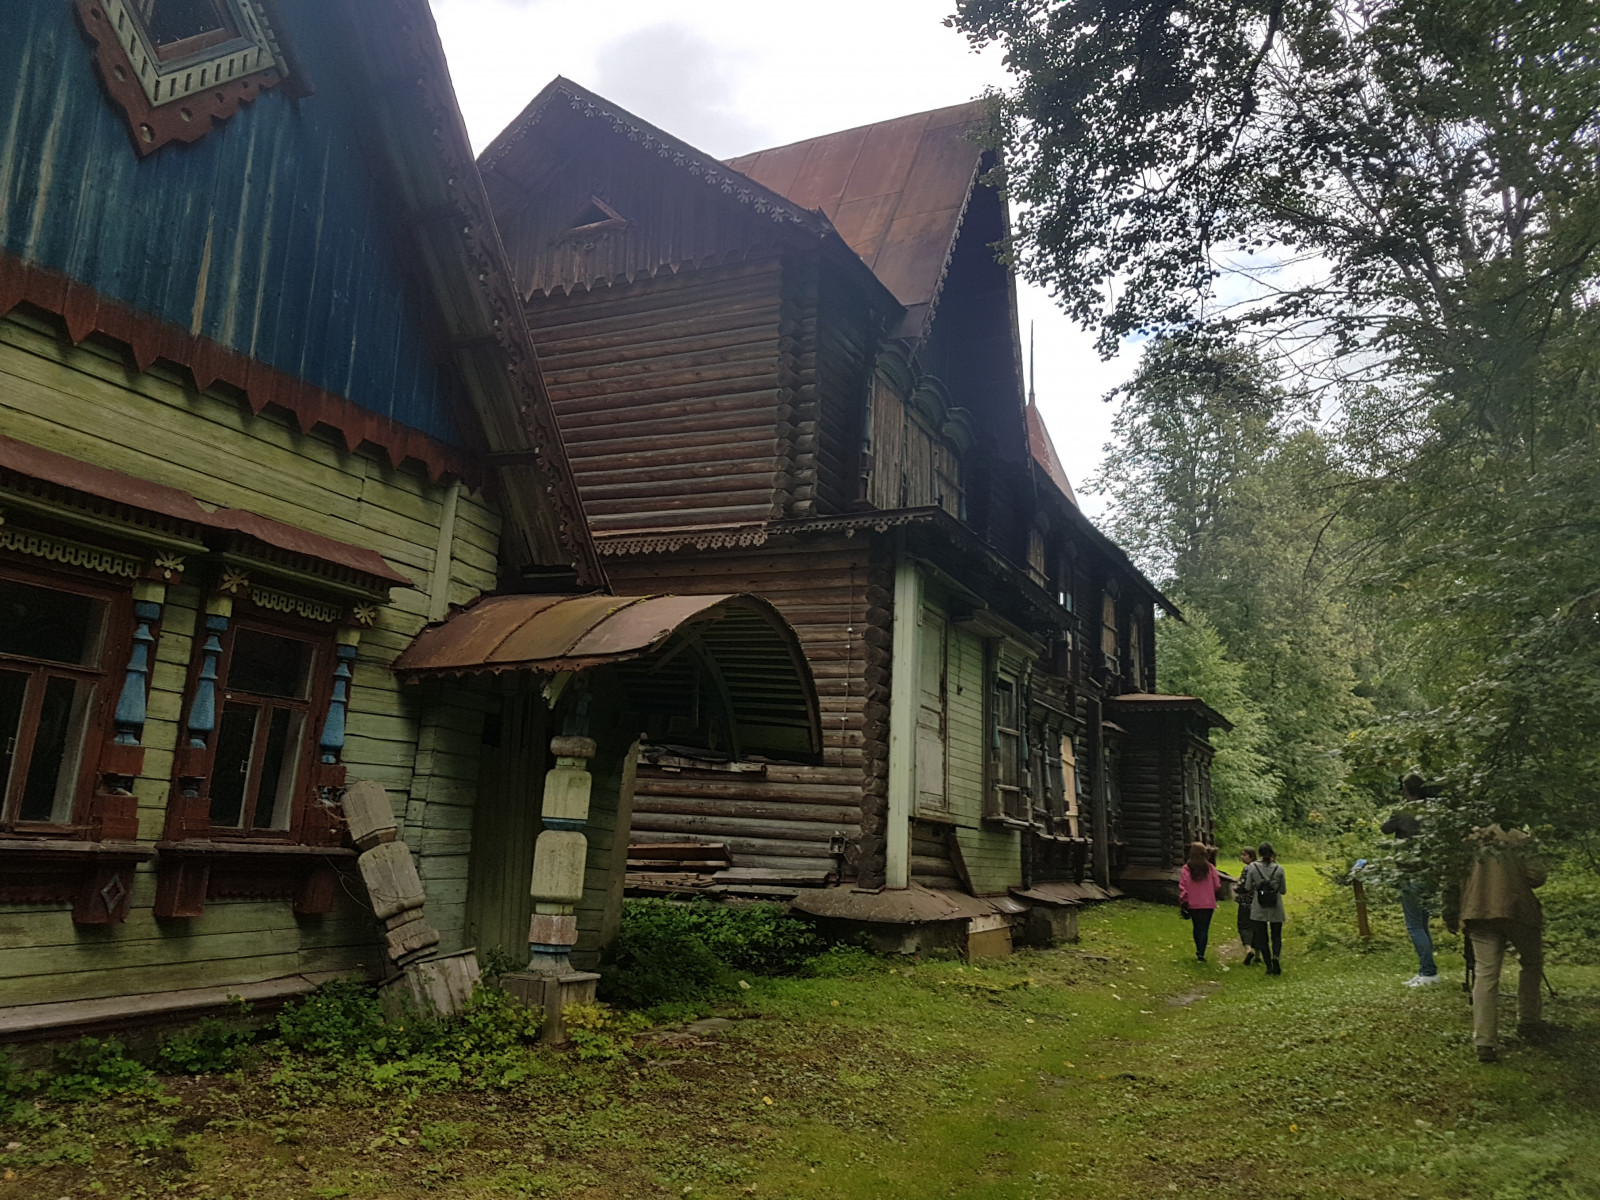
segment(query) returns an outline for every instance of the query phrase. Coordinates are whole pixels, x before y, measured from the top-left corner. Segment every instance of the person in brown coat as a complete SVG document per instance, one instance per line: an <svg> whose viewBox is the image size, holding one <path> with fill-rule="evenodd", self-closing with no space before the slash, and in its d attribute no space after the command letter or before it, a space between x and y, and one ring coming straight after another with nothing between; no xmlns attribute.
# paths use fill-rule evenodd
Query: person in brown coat
<svg viewBox="0 0 1600 1200"><path fill-rule="evenodd" d="M1541 985L1543 977L1542 908L1533 890L1546 882L1546 868L1533 853L1529 835L1495 824L1472 831L1474 859L1445 920L1452 933L1463 925L1476 957L1476 976L1473 991L1473 1038L1479 1060L1490 1063L1498 1060L1498 992L1507 944L1515 948L1520 961L1518 995L1518 1033L1535 1037L1543 1030Z"/></svg>

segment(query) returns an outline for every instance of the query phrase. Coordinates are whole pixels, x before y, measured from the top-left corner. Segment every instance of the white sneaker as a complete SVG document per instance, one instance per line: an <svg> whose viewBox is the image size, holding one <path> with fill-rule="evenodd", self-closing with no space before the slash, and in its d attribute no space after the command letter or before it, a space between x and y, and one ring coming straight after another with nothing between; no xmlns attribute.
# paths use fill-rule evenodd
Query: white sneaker
<svg viewBox="0 0 1600 1200"><path fill-rule="evenodd" d="M1411 987L1416 987L1436 984L1440 982L1441 978L1438 974L1428 975L1419 974L1404 982L1404 986Z"/></svg>

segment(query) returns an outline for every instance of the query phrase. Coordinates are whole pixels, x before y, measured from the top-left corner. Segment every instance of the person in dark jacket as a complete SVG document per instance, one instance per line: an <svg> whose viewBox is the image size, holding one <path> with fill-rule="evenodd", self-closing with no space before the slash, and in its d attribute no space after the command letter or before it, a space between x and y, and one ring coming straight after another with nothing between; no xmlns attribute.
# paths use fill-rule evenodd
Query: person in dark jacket
<svg viewBox="0 0 1600 1200"><path fill-rule="evenodd" d="M1427 891L1413 864L1400 863L1401 877L1396 886L1408 935L1418 956L1418 972L1405 982L1405 986L1414 987L1436 984L1440 981L1429 924L1432 916L1427 900ZM1417 836L1421 830L1420 822L1414 814L1402 808L1389 817L1381 826L1381 831L1403 842ZM1424 797L1425 780L1413 771L1402 780L1401 793L1403 802L1415 803Z"/></svg>
<svg viewBox="0 0 1600 1200"><path fill-rule="evenodd" d="M1244 882L1244 873L1257 859L1256 850L1250 847L1243 847L1240 852L1240 859L1243 866L1240 878L1234 889L1234 898L1238 906L1236 925L1240 942L1246 951L1243 965L1248 966L1259 960L1255 947L1257 939L1257 923L1251 918L1252 904L1252 893Z"/></svg>

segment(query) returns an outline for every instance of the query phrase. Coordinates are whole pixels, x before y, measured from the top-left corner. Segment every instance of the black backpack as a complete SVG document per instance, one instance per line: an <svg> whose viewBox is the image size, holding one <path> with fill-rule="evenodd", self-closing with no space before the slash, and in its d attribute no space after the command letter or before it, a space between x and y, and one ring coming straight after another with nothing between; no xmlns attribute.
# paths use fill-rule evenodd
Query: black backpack
<svg viewBox="0 0 1600 1200"><path fill-rule="evenodd" d="M1254 890L1254 898L1255 902L1266 908L1272 907L1278 902L1279 891L1272 876L1268 873L1268 869L1258 870Z"/></svg>

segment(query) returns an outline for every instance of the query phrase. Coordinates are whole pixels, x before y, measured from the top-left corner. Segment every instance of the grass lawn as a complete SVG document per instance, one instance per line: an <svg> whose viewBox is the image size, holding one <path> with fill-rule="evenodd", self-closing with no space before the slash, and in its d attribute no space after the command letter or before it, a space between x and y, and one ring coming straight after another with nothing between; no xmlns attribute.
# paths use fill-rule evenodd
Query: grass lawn
<svg viewBox="0 0 1600 1200"><path fill-rule="evenodd" d="M1561 996L1546 1012L1570 1031L1548 1047L1509 1043L1503 1063L1484 1067L1472 1059L1466 1001L1454 985L1412 991L1399 986L1416 965L1409 950L1309 952L1295 920L1314 888L1310 867L1289 863L1292 904L1283 977L1241 967L1227 907L1217 922L1224 962L1195 963L1185 926L1170 908L1124 902L1085 912L1081 945L983 965L878 961L843 977L754 980L723 1013L744 1019L700 1045L644 1045L614 1059L530 1050L524 1077L494 1090L401 1075L374 1085L272 1083L267 1067L230 1078L165 1079L165 1096L43 1108L27 1127L0 1133L0 1200L90 1196L319 1197L601 1197L989 1198L1140 1198L1192 1192L1210 1197L1458 1197L1479 1200L1600 1197L1600 968L1555 966L1549 973ZM1459 981L1461 961L1446 954L1440 969Z"/></svg>

